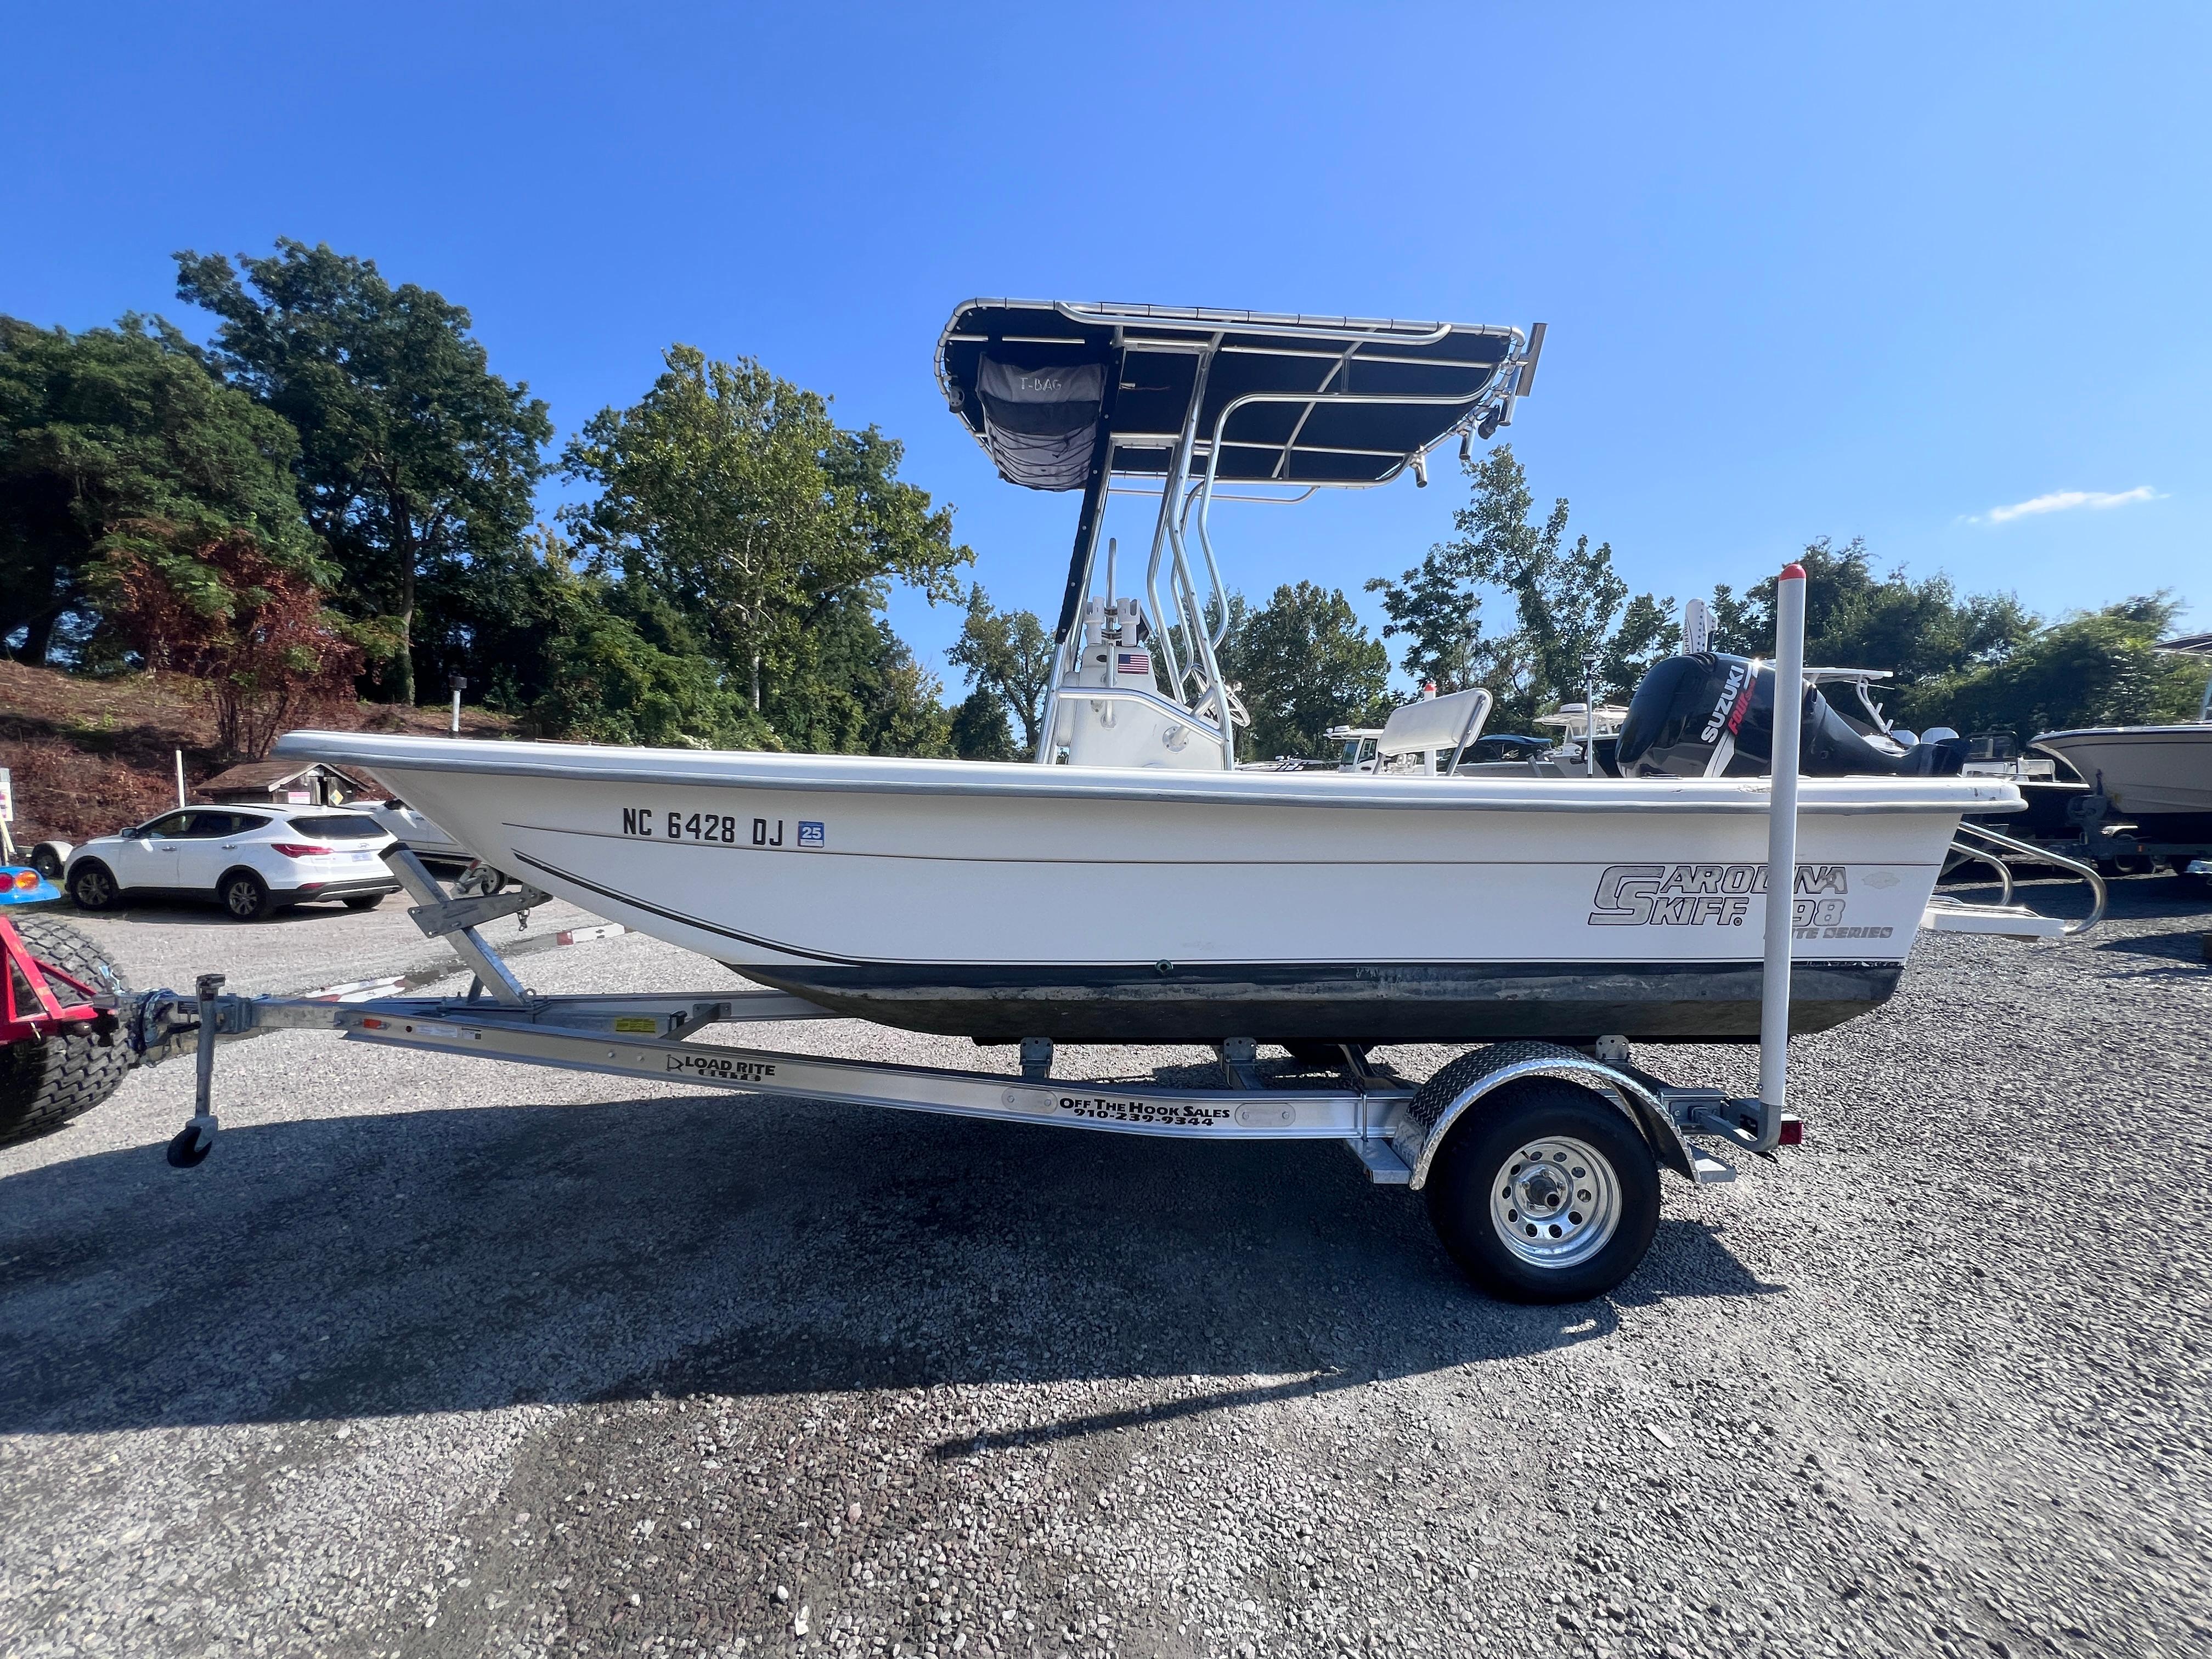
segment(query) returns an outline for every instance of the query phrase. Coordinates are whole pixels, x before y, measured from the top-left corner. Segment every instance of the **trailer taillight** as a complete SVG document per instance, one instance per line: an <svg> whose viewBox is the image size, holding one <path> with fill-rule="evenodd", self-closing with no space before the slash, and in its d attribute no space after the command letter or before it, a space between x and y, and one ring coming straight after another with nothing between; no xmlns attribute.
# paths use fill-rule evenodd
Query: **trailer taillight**
<svg viewBox="0 0 2212 1659"><path fill-rule="evenodd" d="M27 890L39 885L41 880L40 874L34 869L22 868L13 872L12 884L15 888Z"/></svg>
<svg viewBox="0 0 2212 1659"><path fill-rule="evenodd" d="M1803 1125L1802 1120L1794 1115L1785 1113L1782 1117L1779 1127L1778 1145L1784 1146L1795 1146L1802 1145L1803 1140Z"/></svg>

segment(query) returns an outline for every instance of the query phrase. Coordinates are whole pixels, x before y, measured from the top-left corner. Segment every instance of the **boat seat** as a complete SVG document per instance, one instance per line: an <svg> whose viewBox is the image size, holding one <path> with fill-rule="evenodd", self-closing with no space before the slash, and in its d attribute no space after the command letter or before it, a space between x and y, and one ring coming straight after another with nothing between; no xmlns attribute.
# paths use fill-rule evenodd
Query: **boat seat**
<svg viewBox="0 0 2212 1659"><path fill-rule="evenodd" d="M1486 689L1475 688L1442 696L1408 702L1391 711L1377 742L1377 769L1394 755L1448 750L1450 758L1442 770L1449 774L1462 752L1480 734L1492 707L1492 697Z"/></svg>

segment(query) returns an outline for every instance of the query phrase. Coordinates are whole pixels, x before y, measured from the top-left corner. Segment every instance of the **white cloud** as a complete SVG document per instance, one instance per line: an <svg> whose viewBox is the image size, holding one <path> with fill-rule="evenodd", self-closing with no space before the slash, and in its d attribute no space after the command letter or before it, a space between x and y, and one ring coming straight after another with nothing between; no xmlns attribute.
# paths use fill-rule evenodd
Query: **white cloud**
<svg viewBox="0 0 2212 1659"><path fill-rule="evenodd" d="M1992 507L1985 515L1977 515L1970 521L2002 524L2017 519L2085 508L2100 510L2161 498L2159 493L2148 484L2124 491L2111 492L2072 490L2051 492L2021 502Z"/></svg>

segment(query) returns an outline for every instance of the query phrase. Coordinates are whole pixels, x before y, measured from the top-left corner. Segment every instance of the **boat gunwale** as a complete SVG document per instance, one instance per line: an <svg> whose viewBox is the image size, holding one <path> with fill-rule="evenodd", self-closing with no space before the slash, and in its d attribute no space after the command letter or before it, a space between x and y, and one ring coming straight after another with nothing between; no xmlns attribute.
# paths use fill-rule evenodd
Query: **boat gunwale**
<svg viewBox="0 0 2212 1659"><path fill-rule="evenodd" d="M272 753L358 768L685 787L732 787L832 793L1134 801L1235 806L1297 805L1350 810L1764 815L1770 810L1765 779L1465 779L1413 776L1386 780L1320 772L1312 785L1291 783L1304 775L1073 768L858 756L787 755L770 751L700 751L497 742L301 730L282 736ZM1799 811L1820 816L2017 811L2027 805L2009 780L1845 778L1803 780ZM842 763L878 775L791 776L793 763ZM903 768L963 768L959 775L915 776Z"/></svg>

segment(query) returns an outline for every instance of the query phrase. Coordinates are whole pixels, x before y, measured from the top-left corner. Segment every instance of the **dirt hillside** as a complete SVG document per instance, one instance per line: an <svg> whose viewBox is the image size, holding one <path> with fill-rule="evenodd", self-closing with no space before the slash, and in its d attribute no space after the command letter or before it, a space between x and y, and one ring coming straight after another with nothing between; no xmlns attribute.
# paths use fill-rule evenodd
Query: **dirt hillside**
<svg viewBox="0 0 2212 1659"><path fill-rule="evenodd" d="M17 817L11 830L21 847L53 836L76 842L147 818L174 799L173 751L183 750L188 789L237 759L216 751L214 714L193 683L173 676L141 674L94 680L0 659L0 765L12 769ZM447 710L359 703L347 725L382 731L440 732L448 728ZM465 708L462 724L464 736L494 737L508 734L514 723L506 716Z"/></svg>

